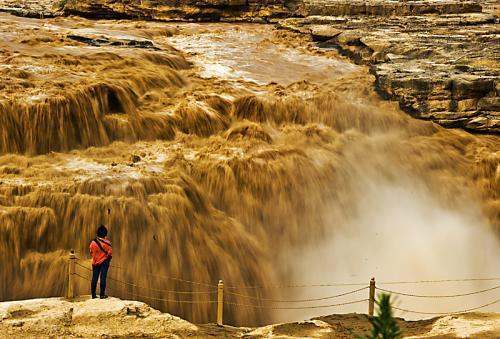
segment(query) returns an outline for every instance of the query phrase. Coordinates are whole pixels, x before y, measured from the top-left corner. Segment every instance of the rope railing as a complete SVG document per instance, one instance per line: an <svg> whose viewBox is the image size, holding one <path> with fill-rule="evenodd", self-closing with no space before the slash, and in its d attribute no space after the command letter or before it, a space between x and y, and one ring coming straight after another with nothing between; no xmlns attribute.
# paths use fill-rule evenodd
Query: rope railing
<svg viewBox="0 0 500 339"><path fill-rule="evenodd" d="M441 295L421 295L408 293L400 292L393 291L377 287L376 288L376 289L387 293L405 296L421 298L450 298L466 296L478 294L487 292L498 289L500 288L500 285L498 285L493 287L477 291L459 294Z"/></svg>
<svg viewBox="0 0 500 339"><path fill-rule="evenodd" d="M143 295L132 292L128 294L130 294L136 297L147 299L151 300L160 301L171 303L175 303L196 304L211 304L219 302L216 300L177 300L161 298L148 296Z"/></svg>
<svg viewBox="0 0 500 339"><path fill-rule="evenodd" d="M157 292L169 293L182 294L214 294L218 292L216 290L208 291L178 291L162 289L157 289L149 287L142 286L127 282L122 281L114 278L113 277L109 277L107 278L111 280L117 282L121 284L130 286L135 287L141 289L149 290Z"/></svg>
<svg viewBox="0 0 500 339"><path fill-rule="evenodd" d="M332 282L334 283L314 284L296 284L274 285L264 286L260 285L248 286L243 285L239 286L225 286L226 288L231 289L274 289L297 288L324 287L331 287L354 286L365 286L367 282ZM491 281L500 281L500 275L499 277L481 278L448 279L432 280L399 281L386 281L378 282L378 284L385 285L412 284L433 283L456 282L468 282Z"/></svg>
<svg viewBox="0 0 500 339"><path fill-rule="evenodd" d="M226 288L231 289L278 289L299 288L322 287L340 287L347 286L345 287L352 286L366 286L366 282L362 283L340 283L318 284L298 284L276 285L272 285L264 286L260 285L250 286L243 285L239 286L226 286Z"/></svg>
<svg viewBox="0 0 500 339"><path fill-rule="evenodd" d="M447 315L460 314L469 312L481 309L495 304L500 303L500 299L498 299L491 302L476 307L463 310L459 311L439 312L427 312L410 310L394 306L391 307L397 310L410 313L426 315Z"/></svg>
<svg viewBox="0 0 500 339"><path fill-rule="evenodd" d="M141 289L145 290L149 290L157 292L169 293L182 294L214 294L218 292L216 290L208 291L181 291L162 289L158 289L150 287L143 286L128 282L127 282L108 276L107 279L117 282L121 284ZM76 265L89 271L90 271L90 269L76 262Z"/></svg>
<svg viewBox="0 0 500 339"><path fill-rule="evenodd" d="M325 297L317 298L286 300L275 299L256 297L252 296L238 293L234 292L226 292L227 294L255 300L260 301L268 302L287 303L310 302L314 301L318 301L332 299L352 294L365 290L369 288L369 286L365 286L365 287L339 294Z"/></svg>
<svg viewBox="0 0 500 339"><path fill-rule="evenodd" d="M366 282L331 282L333 283L313 284L298 284L294 283L278 285L225 285L225 289L275 289L298 288L323 287L366 286ZM468 282L491 281L500 281L500 276L496 277L480 278L447 279L429 280L398 281L383 281L377 283L383 285L413 284L432 283L459 282ZM180 278L157 274L149 272L140 272L142 274L163 279L178 281L182 282L210 287L217 287L217 285L209 282L198 282ZM109 267L127 271L127 268L113 264ZM81 258L77 258L77 260L84 260Z"/></svg>
<svg viewBox="0 0 500 339"><path fill-rule="evenodd" d="M204 282L197 282L185 279L178 278L169 276L161 275L156 274L148 272L143 272L143 274L149 276L158 278L163 279L188 283L194 285L196 285L208 287L217 287L217 285L212 284ZM125 268L120 266L114 265L110 265L111 268L114 268L122 270L128 270Z"/></svg>
<svg viewBox="0 0 500 339"><path fill-rule="evenodd" d="M83 265L82 265L77 261L75 261L75 264L80 267L88 271L92 271L91 269Z"/></svg>
<svg viewBox="0 0 500 339"><path fill-rule="evenodd" d="M127 293L138 297L152 300L161 301L172 303L187 303L191 304L206 303L217 303L217 301L213 301L209 300L208 301L188 300L179 300L160 298L142 295L132 292ZM91 280L77 273L73 273L75 275L89 282Z"/></svg>
<svg viewBox="0 0 500 339"><path fill-rule="evenodd" d="M263 309L282 310L299 310L310 309L327 308L343 306L348 305L355 304L363 302L366 302L370 299L360 299L362 300L358 300L347 302L334 304L324 305L305 306L299 307L278 307L258 305L248 304L243 304L235 302L224 302L224 304L232 305L237 306L255 308Z"/></svg>
<svg viewBox="0 0 500 339"><path fill-rule="evenodd" d="M480 278L476 278L454 279L450 279L432 280L428 280L406 281L396 281L378 282L378 284L385 285L407 284L412 284L433 283L458 282L469 282L490 281L500 281L500 275L499 277Z"/></svg>
<svg viewBox="0 0 500 339"><path fill-rule="evenodd" d="M377 285L419 284L434 283L500 281L500 277L429 280L405 281L382 281L375 285L375 281L372 277L369 285L359 282L350 283L306 284L262 285L226 285L221 281L217 284L193 281L185 279L146 272L140 272L145 275L192 285L208 287L208 289L201 291L184 291L156 288L144 286L131 282L121 280L112 276L108 276L109 280L132 288L125 292L135 298L171 303L192 304L217 304L217 323L222 326L223 305L258 309L281 310L301 310L340 307L368 302L368 315L373 316L375 301L375 291L378 290L382 292L406 297L425 298L456 298L485 293L500 289L500 285L465 293L435 295L420 294L397 291L380 287ZM277 289L327 287L348 287L357 285L359 288L336 294L322 297L295 299L281 299L269 298L260 296L260 290ZM73 276L90 282L90 279L76 271L76 267L84 269L88 276L93 271L88 267L80 263L73 251L70 255L70 266L68 278L68 297L72 298L76 296ZM444 312L434 312L418 311L396 306L391 306L396 310L403 312L427 315L460 314L480 309L499 303L500 299L479 306L458 311ZM359 299L336 303L320 305L308 304L312 302L329 300L357 294L369 289L369 298ZM170 294L200 296L206 296L206 300L179 300L148 295L141 291L150 291L165 294ZM237 292L237 290L259 290L256 296ZM304 303L303 305L287 306L271 305L285 303ZM109 265L115 269L127 271L127 268L116 265ZM230 296L229 300L224 300L224 293ZM217 300L212 300L211 296L217 293ZM241 302L237 299L245 299L250 302Z"/></svg>

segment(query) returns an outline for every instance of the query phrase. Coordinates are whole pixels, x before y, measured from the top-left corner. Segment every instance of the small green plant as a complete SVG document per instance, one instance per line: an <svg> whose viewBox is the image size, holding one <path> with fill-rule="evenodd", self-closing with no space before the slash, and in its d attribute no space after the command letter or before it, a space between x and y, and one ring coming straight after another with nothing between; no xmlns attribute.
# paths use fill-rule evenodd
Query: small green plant
<svg viewBox="0 0 500 339"><path fill-rule="evenodd" d="M358 336L358 339L392 339L401 338L402 334L400 329L394 317L393 316L390 298L390 295L382 293L378 297L377 303L378 307L377 315L369 319L372 326L372 329L370 334L366 336Z"/></svg>

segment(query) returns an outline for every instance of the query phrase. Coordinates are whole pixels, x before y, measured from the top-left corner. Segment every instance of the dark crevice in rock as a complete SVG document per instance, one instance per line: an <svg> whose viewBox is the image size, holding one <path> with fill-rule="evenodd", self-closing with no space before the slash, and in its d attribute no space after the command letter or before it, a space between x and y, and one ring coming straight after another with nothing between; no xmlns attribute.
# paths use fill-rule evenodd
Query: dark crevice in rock
<svg viewBox="0 0 500 339"><path fill-rule="evenodd" d="M66 36L70 39L87 44L93 46L99 47L100 46L118 46L138 48L143 48L148 49L159 50L159 48L154 46L153 42L149 40L141 40L119 39L113 39L106 37L92 37L74 34L70 34Z"/></svg>

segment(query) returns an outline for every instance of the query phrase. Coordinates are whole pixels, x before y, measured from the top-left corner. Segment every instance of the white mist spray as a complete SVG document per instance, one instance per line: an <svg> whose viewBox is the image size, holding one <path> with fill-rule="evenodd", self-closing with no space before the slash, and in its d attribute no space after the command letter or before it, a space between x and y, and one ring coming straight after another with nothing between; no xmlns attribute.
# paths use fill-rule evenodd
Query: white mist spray
<svg viewBox="0 0 500 339"><path fill-rule="evenodd" d="M444 279L498 277L500 272L500 241L489 229L488 221L481 214L479 206L469 199L451 208L433 194L433 187L426 185L423 178L409 177L400 166L393 166L383 152L363 158L359 155L360 148L356 146L354 152L346 157L352 166L352 182L345 184L350 186L356 199L353 208L348 210L335 206L325 212L328 223L328 232L321 242L305 249L296 249L285 259L289 264L293 273L293 280L312 284L336 282L365 282L368 287L371 276L376 278L378 287L399 292L423 295L438 295L461 294L497 286L499 281L481 281L387 285L381 282ZM444 312L464 310L482 305L497 299L500 291L496 290L475 295L453 298L420 298L404 296L394 296L394 305L405 309L428 312ZM368 302L363 302L359 304L320 309L293 311L282 311L277 314L277 321L301 320L325 314L358 312L367 314ZM285 295L298 299L321 297L334 295L359 288L359 286L319 287L294 289ZM327 305L368 298L368 289L340 298L308 303L307 305ZM433 316L396 311L395 315L410 319L428 318ZM499 311L499 304L482 309L481 311Z"/></svg>

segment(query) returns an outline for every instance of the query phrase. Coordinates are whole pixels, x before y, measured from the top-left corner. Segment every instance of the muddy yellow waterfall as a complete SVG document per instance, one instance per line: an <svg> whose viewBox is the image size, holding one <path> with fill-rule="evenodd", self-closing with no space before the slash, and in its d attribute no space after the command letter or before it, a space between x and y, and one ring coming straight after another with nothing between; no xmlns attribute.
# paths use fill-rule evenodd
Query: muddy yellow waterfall
<svg viewBox="0 0 500 339"><path fill-rule="evenodd" d="M214 322L217 281L228 286L224 311L226 323L247 326L302 319L329 312L322 310L282 310L237 306L253 304L255 298L294 299L309 298L348 291L349 287L259 289L250 287L337 282L368 282L372 275L381 280L412 280L481 277L498 274L500 219L500 141L497 135L472 133L462 129L448 129L430 121L415 119L374 92L373 77L366 66L356 65L332 49L318 49L305 36L261 24L219 23L175 23L117 20L94 21L75 17L30 19L0 13L0 301L64 295L66 285L68 250L74 249L82 266L90 267L88 248L100 223L108 226L114 251L109 284L111 296L138 300L196 323ZM443 306L416 299L417 310L432 305L437 312L462 306L458 299ZM365 303L330 312L367 312ZM89 282L77 278L78 293L89 294ZM469 300L472 306L487 302L491 297L479 295ZM482 282L459 287L465 291L486 286ZM367 299L367 291L361 291L356 298ZM166 291L211 292L178 294ZM435 286L431 293L447 292ZM87 274L84 268L76 267L82 275Z"/></svg>

